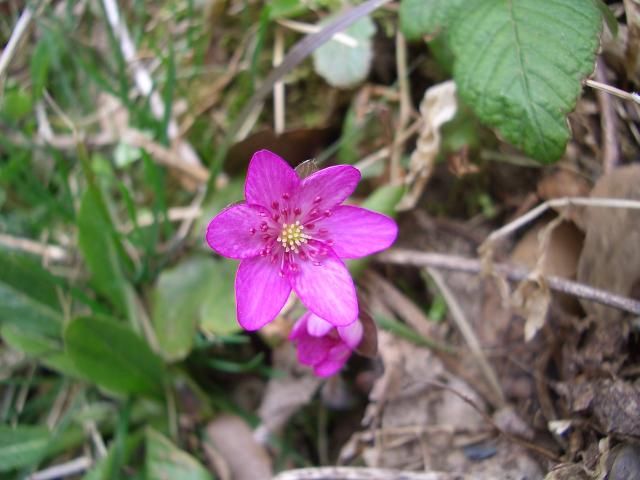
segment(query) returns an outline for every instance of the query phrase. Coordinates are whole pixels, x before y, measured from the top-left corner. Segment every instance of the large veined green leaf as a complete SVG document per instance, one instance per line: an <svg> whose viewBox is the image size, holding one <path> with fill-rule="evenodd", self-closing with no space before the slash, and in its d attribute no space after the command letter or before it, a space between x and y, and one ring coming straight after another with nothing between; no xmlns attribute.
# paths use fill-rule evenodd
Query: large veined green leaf
<svg viewBox="0 0 640 480"><path fill-rule="evenodd" d="M66 350L78 371L84 376L100 386L112 391L125 394L138 394L159 397L163 394L164 376L164 366L161 359L151 350L145 341L124 325L113 320L97 317L80 317L71 321L65 330L64 335Z"/></svg>
<svg viewBox="0 0 640 480"><path fill-rule="evenodd" d="M601 16L594 0L468 0L457 10L449 29L449 37L455 56L454 75L460 97L471 106L482 121L496 128L503 137L537 160L547 163L560 159L570 135L566 116L575 106L581 87L581 82L593 69L601 25Z"/></svg>
<svg viewBox="0 0 640 480"><path fill-rule="evenodd" d="M153 429L149 428L146 432L146 459L145 457L146 480L153 480L178 479L185 480L211 480L212 476L195 458L173 445L168 439Z"/></svg>
<svg viewBox="0 0 640 480"><path fill-rule="evenodd" d="M399 13L401 30L408 39L417 39L424 35L432 34L441 28L445 27L451 17L455 12L456 8L463 4L465 0L402 0Z"/></svg>
<svg viewBox="0 0 640 480"><path fill-rule="evenodd" d="M4 425L0 425L0 471L4 471L29 466L38 462L47 451L48 445L51 440L51 434L46 427L22 426L20 425L14 428Z"/></svg>
<svg viewBox="0 0 640 480"><path fill-rule="evenodd" d="M160 276L152 296L153 308L152 319L162 354L167 360L177 360L185 357L191 349L195 332L198 326L214 334L226 334L239 330L235 317L234 281L237 262L226 260L216 260L210 256L197 255L181 262L175 268L164 271Z"/></svg>

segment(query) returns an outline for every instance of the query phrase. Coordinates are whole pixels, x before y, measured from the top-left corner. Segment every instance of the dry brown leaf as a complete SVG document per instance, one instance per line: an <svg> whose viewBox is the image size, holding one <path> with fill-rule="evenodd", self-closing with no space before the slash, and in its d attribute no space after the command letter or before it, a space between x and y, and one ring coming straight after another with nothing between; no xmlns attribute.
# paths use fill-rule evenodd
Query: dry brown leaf
<svg viewBox="0 0 640 480"><path fill-rule="evenodd" d="M278 431L284 426L290 417L309 402L322 382L321 378L316 377L309 368L298 363L295 350L290 342L285 342L273 350L274 362L273 367L285 374L270 378L264 397L258 411L261 424L256 430L256 436L261 443L265 443L270 435Z"/></svg>
<svg viewBox="0 0 640 480"><path fill-rule="evenodd" d="M629 209L590 207L585 210L586 236L578 267L577 278L579 282L626 296L632 293L635 285L640 282L640 257L638 248L640 244L640 211ZM591 196L605 198L622 198L640 200L640 165L635 164L619 168L600 178L594 187ZM610 321L620 318L621 313L614 309L590 302L581 301L586 311L593 314L599 319Z"/></svg>
<svg viewBox="0 0 640 480"><path fill-rule="evenodd" d="M234 415L224 414L217 417L207 425L205 436L205 454L216 467L221 478L227 475L230 480L246 480L269 479L272 475L271 459L263 446L257 443L250 428L243 419ZM221 460L225 462L221 466Z"/></svg>
<svg viewBox="0 0 640 480"><path fill-rule="evenodd" d="M427 89L420 105L420 111L423 123L416 145L415 149L410 158L409 171L405 178L408 190L397 206L397 210L401 211L413 208L421 195L431 175L441 145L441 135L440 130L442 126L453 118L457 110L456 88L454 81L447 81Z"/></svg>

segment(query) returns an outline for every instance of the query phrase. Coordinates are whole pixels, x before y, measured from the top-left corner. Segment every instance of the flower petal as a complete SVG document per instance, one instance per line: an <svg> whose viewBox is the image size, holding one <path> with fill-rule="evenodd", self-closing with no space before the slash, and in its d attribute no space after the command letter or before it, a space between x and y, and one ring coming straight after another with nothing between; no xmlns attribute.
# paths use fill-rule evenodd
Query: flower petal
<svg viewBox="0 0 640 480"><path fill-rule="evenodd" d="M364 330L362 323L358 320L349 325L342 327L338 327L337 329L341 339L352 350L357 348L361 342Z"/></svg>
<svg viewBox="0 0 640 480"><path fill-rule="evenodd" d="M272 208L273 202L283 203L283 195L292 198L297 194L300 184L300 180L294 170L287 162L277 155L267 150L260 150L253 155L249 165L245 185L245 198L247 203L261 205L267 208Z"/></svg>
<svg viewBox="0 0 640 480"><path fill-rule="evenodd" d="M238 204L227 207L211 220L207 228L206 239L209 246L220 255L236 259L242 259L256 256L264 246L260 236L259 226L262 220L260 213L266 211L261 207L247 204L243 202Z"/></svg>
<svg viewBox="0 0 640 480"><path fill-rule="evenodd" d="M311 312L306 312L303 316L298 319L294 325L287 339L294 341L305 337L308 335L307 328L308 318L312 315Z"/></svg>
<svg viewBox="0 0 640 480"><path fill-rule="evenodd" d="M326 377L333 375L339 371L344 365L350 356L352 351L344 344L339 344L331 349L324 360L315 365L314 372L317 376Z"/></svg>
<svg viewBox="0 0 640 480"><path fill-rule="evenodd" d="M307 221L316 216L313 212L321 213L331 209L340 204L353 193L361 176L359 170L352 166L346 165L337 165L320 170L302 180L301 189L295 205L300 208L305 216L303 220Z"/></svg>
<svg viewBox="0 0 640 480"><path fill-rule="evenodd" d="M358 207L341 205L334 208L330 216L317 221L316 231L321 232L323 228L327 230L326 234L318 233L318 239L329 244L339 258L358 258L386 249L396 240L398 228L394 220L385 215Z"/></svg>
<svg viewBox="0 0 640 480"><path fill-rule="evenodd" d="M237 316L239 324L246 330L256 330L273 320L283 307L290 293L291 288L286 278L280 275L278 264L274 264L267 258L259 256L247 259L241 262L236 275L235 283Z"/></svg>
<svg viewBox="0 0 640 480"><path fill-rule="evenodd" d="M305 365L312 366L322 362L327 358L328 354L335 344L335 342L326 337L315 337L307 336L306 338L298 341L296 346L297 350L297 355L299 362Z"/></svg>
<svg viewBox="0 0 640 480"><path fill-rule="evenodd" d="M311 336L318 337L326 335L334 326L330 323L314 314L309 312L306 327L307 331Z"/></svg>
<svg viewBox="0 0 640 480"><path fill-rule="evenodd" d="M291 285L303 304L312 312L335 326L344 326L350 324L357 318L358 310L355 287L349 273L344 264L331 250L327 249L325 256L313 260L309 259L295 263L296 271L288 273Z"/></svg>

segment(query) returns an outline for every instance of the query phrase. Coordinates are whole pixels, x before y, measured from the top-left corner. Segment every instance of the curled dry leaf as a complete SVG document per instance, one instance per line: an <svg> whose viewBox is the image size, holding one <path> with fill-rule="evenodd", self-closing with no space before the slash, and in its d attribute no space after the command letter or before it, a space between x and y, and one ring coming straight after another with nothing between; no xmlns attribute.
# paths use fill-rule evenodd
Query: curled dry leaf
<svg viewBox="0 0 640 480"><path fill-rule="evenodd" d="M440 149L441 139L441 126L453 118L457 110L456 87L453 80L429 87L426 92L420 106L420 111L423 123L416 145L415 149L410 158L409 171L405 179L408 188L407 192L396 207L399 210L408 210L414 207L425 187L432 173L436 158Z"/></svg>
<svg viewBox="0 0 640 480"><path fill-rule="evenodd" d="M549 222L539 222L520 239L511 253L511 262L534 270L540 261L542 253L544 252L539 272L546 276L550 275L570 279L575 279L580 251L582 247L583 238L581 232L570 222L562 221L550 232L546 249L542 250L541 239ZM570 295L554 293L554 297L562 308L569 313L579 313L579 306L576 299Z"/></svg>
<svg viewBox="0 0 640 480"><path fill-rule="evenodd" d="M550 291L546 283L541 279L532 278L524 281L517 288L512 297L512 302L517 312L525 318L524 337L527 342L533 339L537 332L544 326L548 309L550 304Z"/></svg>

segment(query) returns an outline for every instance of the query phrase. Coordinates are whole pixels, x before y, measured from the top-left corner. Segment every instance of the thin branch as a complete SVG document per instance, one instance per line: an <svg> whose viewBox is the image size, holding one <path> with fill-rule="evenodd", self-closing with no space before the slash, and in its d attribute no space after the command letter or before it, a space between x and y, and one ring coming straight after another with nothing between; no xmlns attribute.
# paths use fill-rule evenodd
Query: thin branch
<svg viewBox="0 0 640 480"><path fill-rule="evenodd" d="M308 34L320 32L323 26L315 25L297 21L284 19L280 19L276 21L281 25L294 31ZM358 47L358 40L347 34L340 32L333 35L332 39L349 47L354 48Z"/></svg>
<svg viewBox="0 0 640 480"><path fill-rule="evenodd" d="M400 106L398 122L396 128L396 133L391 150L390 173L391 184L399 184L401 181L402 170L400 163L403 148L405 140L402 134L405 131L411 115L411 104L409 78L407 62L407 48L404 36L399 29L396 33L396 63L400 101Z"/></svg>
<svg viewBox="0 0 640 480"><path fill-rule="evenodd" d="M53 466L42 470L33 474L28 477L29 480L53 480L61 478L65 478L77 475L89 469L92 465L92 459L86 456L83 456L65 463Z"/></svg>
<svg viewBox="0 0 640 480"><path fill-rule="evenodd" d="M273 92L274 110L274 131L277 136L283 133L285 129L285 87L284 80L280 79L275 83ZM277 28L275 32L273 56L273 66L276 67L282 62L284 56L285 44L284 32L283 32L282 28Z"/></svg>
<svg viewBox="0 0 640 480"><path fill-rule="evenodd" d="M487 244L494 242L500 238L510 234L539 217L548 210L552 208L579 206L610 208L623 208L640 209L640 201L627 199L615 198L566 197L549 200L545 202L518 218L490 234L485 242Z"/></svg>
<svg viewBox="0 0 640 480"><path fill-rule="evenodd" d="M10 37L8 42L0 55L0 78L3 75L14 55L18 46L30 23L33 17L33 11L27 6L23 11L18 20Z"/></svg>
<svg viewBox="0 0 640 480"><path fill-rule="evenodd" d="M386 146L368 155L357 163L354 166L361 171L372 166L378 162L383 160L391 155L392 146ZM418 119L403 132L398 137L398 141L403 143L420 129L423 120Z"/></svg>
<svg viewBox="0 0 640 480"><path fill-rule="evenodd" d="M0 245L6 247L23 251L32 254L44 257L47 259L58 262L63 261L68 258L68 252L64 249L58 246L44 244L30 239L22 238L0 233Z"/></svg>
<svg viewBox="0 0 640 480"><path fill-rule="evenodd" d="M603 172L611 172L619 163L620 151L619 143L617 137L618 125L618 119L615 110L612 98L602 90L598 90L596 93L601 112L600 119L602 134L602 154ZM598 62L596 69L596 80L601 81L606 80L606 76L605 67L603 62Z"/></svg>
<svg viewBox="0 0 640 480"><path fill-rule="evenodd" d="M483 272L483 266L480 260L445 254L424 252L406 249L392 249L376 256L377 260L386 263L417 266L459 271L474 274ZM545 280L551 289L635 314L640 316L640 301L559 277L541 275L541 279ZM528 269L502 263L493 263L492 269L512 281L521 281L529 277L531 273Z"/></svg>
<svg viewBox="0 0 640 480"><path fill-rule="evenodd" d="M465 480L469 477L438 472L423 473L377 468L351 467L314 467L291 470L282 472L272 479L275 480L399 480L452 480L456 479L461 480Z"/></svg>
<svg viewBox="0 0 640 480"><path fill-rule="evenodd" d="M600 90L616 96L625 100L629 100L635 102L636 104L640 104L640 95L636 92L632 92L630 93L612 86L596 81L592 79L587 79L584 83L588 86L597 90Z"/></svg>

